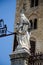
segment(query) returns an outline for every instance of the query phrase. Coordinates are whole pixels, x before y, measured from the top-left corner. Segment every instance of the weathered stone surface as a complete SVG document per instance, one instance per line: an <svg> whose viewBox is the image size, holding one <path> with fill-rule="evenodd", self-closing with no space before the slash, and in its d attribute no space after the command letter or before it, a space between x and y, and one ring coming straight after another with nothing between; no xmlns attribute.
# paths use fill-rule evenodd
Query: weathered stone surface
<svg viewBox="0 0 43 65"><path fill-rule="evenodd" d="M24 58L20 59L22 58L18 59L13 59L11 65L28 65L28 61L25 59L24 61Z"/></svg>
<svg viewBox="0 0 43 65"><path fill-rule="evenodd" d="M24 52L22 49L22 52L18 51L19 52L15 51L10 55L11 61L11 65L28 65L28 63L29 53L24 50Z"/></svg>
<svg viewBox="0 0 43 65"><path fill-rule="evenodd" d="M31 31L31 38L30 38L31 41L31 38L32 38L32 40L35 40L36 41L36 52L38 53L38 52L42 52L43 53L43 0L39 0L39 3L37 7L33 7L32 8L30 7L31 0L26 0L26 11L24 12L26 16L30 20L32 19L33 20L34 18L37 18L37 29L36 30L33 30ZM11 65L28 65L28 60L27 59L28 59L27 56L30 56L28 55L28 52L26 56L26 53L24 53L23 54L19 52L19 55L17 51L16 52L14 52L10 56L11 57ZM15 25L17 22L20 22L20 12L23 6L23 2L24 0L17 0L17 3L16 3L16 20L15 20ZM15 54L17 52L17 54ZM22 50L23 53L23 50ZM23 57L21 58L21 57ZM17 58L19 58L17 59ZM16 30L15 30L16 31ZM29 51L28 51L29 52ZM26 57L26 58L25 57ZM27 63L27 64L26 64Z"/></svg>
<svg viewBox="0 0 43 65"><path fill-rule="evenodd" d="M34 20L32 19L37 18L37 29L36 30L32 30L31 38L32 37L34 37L36 39L36 43L37 45L37 41L41 40L39 41L43 41L43 1L41 0L39 0L39 3L37 7L33 7L31 8L30 6L31 0L26 0L26 11L24 12L26 16L27 16L30 21L30 19ZM18 22L19 21L20 23L20 10L22 9L23 5L23 0L20 0L19 5L17 1L17 4L18 7L16 7L16 22ZM41 43L39 42L39 43L39 47ZM19 10L18 8L19 6ZM42 49L43 49L43 48L42 47ZM43 42L42 42L42 43L43 43Z"/></svg>

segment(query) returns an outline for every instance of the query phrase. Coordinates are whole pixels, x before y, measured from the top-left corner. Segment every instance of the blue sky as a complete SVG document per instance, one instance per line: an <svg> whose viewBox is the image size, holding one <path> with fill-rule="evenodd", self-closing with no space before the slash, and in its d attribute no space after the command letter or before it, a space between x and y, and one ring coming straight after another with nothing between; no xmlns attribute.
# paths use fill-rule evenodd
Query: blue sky
<svg viewBox="0 0 43 65"><path fill-rule="evenodd" d="M7 26L8 30L13 32L14 30L14 24L15 18L16 6L16 0L0 0L0 19L3 19L5 24L7 24ZM12 35L13 36L3 37L5 38L0 38L0 65L10 65L10 59L9 54L13 53L12 52L12 49L14 36Z"/></svg>

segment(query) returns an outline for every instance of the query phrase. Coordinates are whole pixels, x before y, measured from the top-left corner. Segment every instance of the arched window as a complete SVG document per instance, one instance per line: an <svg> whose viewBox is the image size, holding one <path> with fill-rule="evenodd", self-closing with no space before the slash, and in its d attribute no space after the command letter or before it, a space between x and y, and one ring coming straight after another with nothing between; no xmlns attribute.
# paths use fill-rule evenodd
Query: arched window
<svg viewBox="0 0 43 65"><path fill-rule="evenodd" d="M30 20L31 28L32 29L37 29L37 19L36 18L32 20Z"/></svg>
<svg viewBox="0 0 43 65"><path fill-rule="evenodd" d="M38 0L31 0L31 5L29 6L33 7L38 6Z"/></svg>

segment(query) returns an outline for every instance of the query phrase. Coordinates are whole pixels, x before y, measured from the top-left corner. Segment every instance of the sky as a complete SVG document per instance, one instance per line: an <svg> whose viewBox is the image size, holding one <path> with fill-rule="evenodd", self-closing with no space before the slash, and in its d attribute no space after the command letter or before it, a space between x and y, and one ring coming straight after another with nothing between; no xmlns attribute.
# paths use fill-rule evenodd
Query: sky
<svg viewBox="0 0 43 65"><path fill-rule="evenodd" d="M14 23L15 19L16 7L16 0L0 0L0 19L3 19L4 20L4 24L8 25L7 26L7 29L12 32L14 32ZM10 57L9 56L12 52L13 45L14 39L14 35L11 36L0 38L0 65L11 65L10 62Z"/></svg>

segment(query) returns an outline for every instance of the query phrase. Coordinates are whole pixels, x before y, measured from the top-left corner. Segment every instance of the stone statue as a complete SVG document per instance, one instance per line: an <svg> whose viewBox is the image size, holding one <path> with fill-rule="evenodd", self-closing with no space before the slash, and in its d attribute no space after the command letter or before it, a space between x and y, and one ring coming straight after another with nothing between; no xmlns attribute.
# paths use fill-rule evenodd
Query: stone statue
<svg viewBox="0 0 43 65"><path fill-rule="evenodd" d="M21 13L20 16L21 16L20 21L20 23L17 23L16 28L18 33L17 37L18 43L17 49L19 49L23 47L24 47L29 50L30 46L29 40L30 38L31 33L30 30L30 22L29 21L23 13Z"/></svg>

